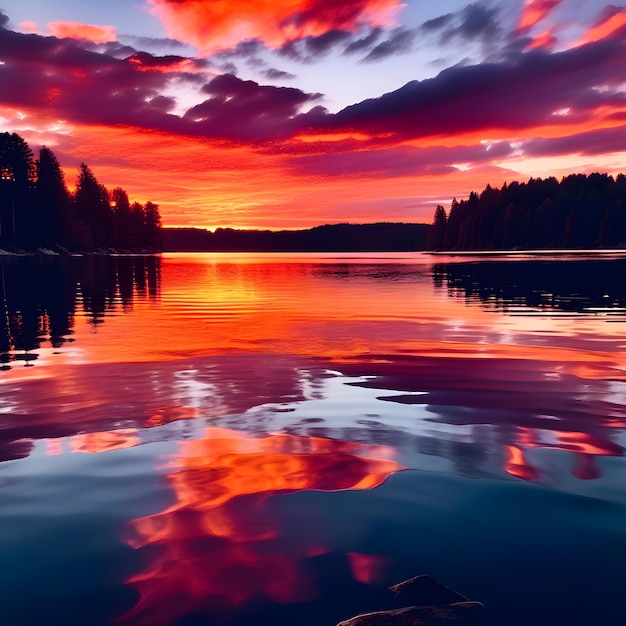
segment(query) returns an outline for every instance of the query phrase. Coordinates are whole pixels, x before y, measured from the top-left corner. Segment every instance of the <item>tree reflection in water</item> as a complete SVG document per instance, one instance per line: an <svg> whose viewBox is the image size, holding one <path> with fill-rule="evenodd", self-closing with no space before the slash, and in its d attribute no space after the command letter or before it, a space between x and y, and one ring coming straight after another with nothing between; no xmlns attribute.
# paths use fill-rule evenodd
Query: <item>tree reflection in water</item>
<svg viewBox="0 0 626 626"><path fill-rule="evenodd" d="M159 299L161 258L157 256L92 256L81 257L49 257L45 256L7 257L0 259L2 310L0 317L0 360L5 370L18 361L28 363L37 359L37 351L48 342L52 348L59 348L64 342L72 340L74 321L77 311L87 317L93 325L101 323L107 313L117 310L130 311L135 298L155 300Z"/></svg>

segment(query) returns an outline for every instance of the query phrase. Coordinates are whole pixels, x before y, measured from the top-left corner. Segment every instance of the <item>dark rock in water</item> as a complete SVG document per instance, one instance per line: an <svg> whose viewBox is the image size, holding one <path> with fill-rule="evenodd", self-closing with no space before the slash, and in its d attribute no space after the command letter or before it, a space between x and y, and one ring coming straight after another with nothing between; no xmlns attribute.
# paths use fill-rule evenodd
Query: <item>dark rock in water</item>
<svg viewBox="0 0 626 626"><path fill-rule="evenodd" d="M403 604L404 608L395 609L362 614L341 622L337 626L482 626L484 622L484 606L479 602L470 601L460 594L439 583L428 575L422 575L397 584L389 588L396 602Z"/></svg>
<svg viewBox="0 0 626 626"><path fill-rule="evenodd" d="M389 588L401 605L408 606L440 606L455 603L460 603L468 601L469 599L443 585L428 575L420 575L397 584Z"/></svg>
<svg viewBox="0 0 626 626"><path fill-rule="evenodd" d="M465 617L470 617L475 607L461 606L453 604L446 606L428 606L408 607L401 609L364 614L339 623L338 626L474 626L477 622L470 621ZM483 606L479 603L467 602L462 605L478 605L481 611Z"/></svg>

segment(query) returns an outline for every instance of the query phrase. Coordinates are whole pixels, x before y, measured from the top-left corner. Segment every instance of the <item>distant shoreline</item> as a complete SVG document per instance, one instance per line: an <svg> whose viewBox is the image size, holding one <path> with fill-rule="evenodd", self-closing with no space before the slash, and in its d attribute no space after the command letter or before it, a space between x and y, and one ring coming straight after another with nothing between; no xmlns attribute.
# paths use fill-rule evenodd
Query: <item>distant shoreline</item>
<svg viewBox="0 0 626 626"><path fill-rule="evenodd" d="M536 256L555 256L598 255L613 255L617 254L626 255L626 248L604 249L535 249L525 250L478 250L472 251L468 250L458 251L434 251L424 250L423 253L435 256Z"/></svg>

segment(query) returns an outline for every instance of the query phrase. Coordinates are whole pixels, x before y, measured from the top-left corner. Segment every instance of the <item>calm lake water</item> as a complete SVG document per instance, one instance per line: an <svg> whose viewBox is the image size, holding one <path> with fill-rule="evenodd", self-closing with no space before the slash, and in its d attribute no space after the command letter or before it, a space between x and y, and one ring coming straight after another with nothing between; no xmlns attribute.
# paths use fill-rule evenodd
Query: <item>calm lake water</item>
<svg viewBox="0 0 626 626"><path fill-rule="evenodd" d="M360 612L386 608L385 586L424 572L486 606L488 626L622 624L626 560L626 259L611 255L580 257L453 257L383 253L364 255L166 255L162 257L2 258L0 336L0 623L4 626L101 626L280 625L328 626Z"/></svg>

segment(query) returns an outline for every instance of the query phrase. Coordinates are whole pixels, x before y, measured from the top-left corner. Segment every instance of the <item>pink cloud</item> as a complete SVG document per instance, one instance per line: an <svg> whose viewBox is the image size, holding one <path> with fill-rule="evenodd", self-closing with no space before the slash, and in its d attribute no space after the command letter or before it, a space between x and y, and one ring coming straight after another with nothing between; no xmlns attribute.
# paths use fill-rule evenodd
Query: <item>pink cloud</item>
<svg viewBox="0 0 626 626"><path fill-rule="evenodd" d="M97 44L110 42L117 40L117 32L114 26L107 25L101 26L67 21L49 22L48 29L52 35L61 39L76 39L87 40Z"/></svg>
<svg viewBox="0 0 626 626"><path fill-rule="evenodd" d="M583 44L597 41L617 35L622 31L626 30L626 9L621 7L616 7L610 5L602 12L598 20L582 37L579 44Z"/></svg>
<svg viewBox="0 0 626 626"><path fill-rule="evenodd" d="M563 0L526 0L517 30L523 32L531 29L546 18L549 14L561 4Z"/></svg>
<svg viewBox="0 0 626 626"><path fill-rule="evenodd" d="M550 29L542 32L538 35L529 43L528 48L531 49L539 48L550 49L556 45L558 41L554 33L554 29Z"/></svg>
<svg viewBox="0 0 626 626"><path fill-rule="evenodd" d="M304 37L321 35L334 30L343 30L354 32L362 26L388 25L392 23L393 16L402 6L400 0L281 0L232 0L228 2L217 2L213 0L149 0L154 14L164 23L170 35L204 49L234 47L238 42L248 39L258 39L273 47L279 47L287 42Z"/></svg>
<svg viewBox="0 0 626 626"><path fill-rule="evenodd" d="M37 33L38 29L38 27L36 23L31 21L26 20L19 23L19 27L21 28L23 32L30 33Z"/></svg>

